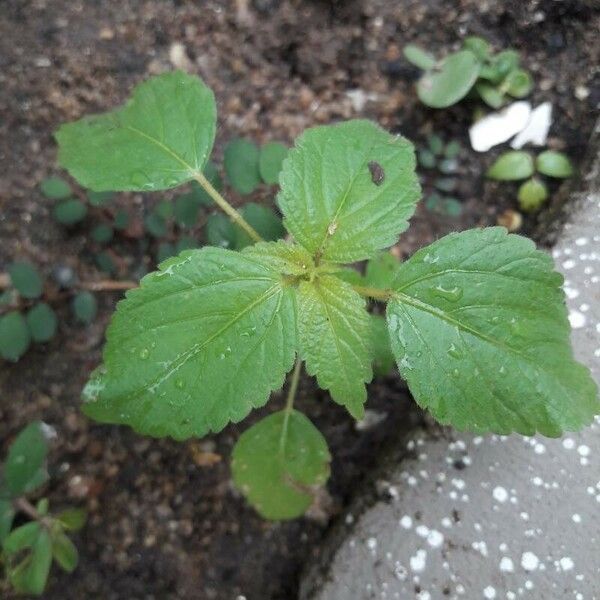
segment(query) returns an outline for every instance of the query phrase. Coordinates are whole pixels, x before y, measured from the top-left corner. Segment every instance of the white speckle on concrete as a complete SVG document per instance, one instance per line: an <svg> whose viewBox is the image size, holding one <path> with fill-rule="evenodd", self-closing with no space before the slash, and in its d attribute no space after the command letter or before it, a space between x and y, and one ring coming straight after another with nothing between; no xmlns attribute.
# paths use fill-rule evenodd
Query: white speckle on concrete
<svg viewBox="0 0 600 600"><path fill-rule="evenodd" d="M498 486L494 488L493 492L493 496L495 500L501 503L505 503L509 496L508 493L505 488L501 486Z"/></svg>
<svg viewBox="0 0 600 600"><path fill-rule="evenodd" d="M410 556L410 567L413 572L421 572L425 569L427 557L427 553L424 549L419 549L414 556Z"/></svg>
<svg viewBox="0 0 600 600"><path fill-rule="evenodd" d="M511 558L504 556L501 560L499 565L500 571L505 572L514 572L514 564Z"/></svg>
<svg viewBox="0 0 600 600"><path fill-rule="evenodd" d="M431 547L436 548L441 547L444 541L444 536L439 531L435 530L431 530L427 536L427 541Z"/></svg>
<svg viewBox="0 0 600 600"><path fill-rule="evenodd" d="M584 327L586 323L586 319L585 315L580 312L576 310L571 310L568 317L572 328L576 329Z"/></svg>
<svg viewBox="0 0 600 600"><path fill-rule="evenodd" d="M574 564L573 560L569 557L562 557L559 562L560 566L560 568L564 571L569 571L573 569L574 568Z"/></svg>
<svg viewBox="0 0 600 600"><path fill-rule="evenodd" d="M537 556L533 552L527 551L522 554L521 561L521 566L527 571L534 571L538 568L539 564L539 560Z"/></svg>
<svg viewBox="0 0 600 600"><path fill-rule="evenodd" d="M496 597L496 591L494 587L492 586L487 586L483 591L484 598L488 600L494 600Z"/></svg>
<svg viewBox="0 0 600 600"><path fill-rule="evenodd" d="M408 515L404 515L400 520L400 525L405 529L411 529L413 523L412 518Z"/></svg>

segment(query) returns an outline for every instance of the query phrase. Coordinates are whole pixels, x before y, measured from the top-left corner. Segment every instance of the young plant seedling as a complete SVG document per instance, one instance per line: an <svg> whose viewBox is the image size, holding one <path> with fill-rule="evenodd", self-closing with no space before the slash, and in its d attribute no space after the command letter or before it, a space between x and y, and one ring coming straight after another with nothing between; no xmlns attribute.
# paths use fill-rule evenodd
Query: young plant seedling
<svg viewBox="0 0 600 600"><path fill-rule="evenodd" d="M454 217L459 216L462 212L462 205L458 199L450 194L455 191L458 183L456 176L459 167L458 158L461 149L459 143L453 140L446 145L442 138L434 133L427 137L427 146L420 149L417 154L418 163L425 171L425 176L421 178L421 182L425 196L424 204L428 210Z"/></svg>
<svg viewBox="0 0 600 600"><path fill-rule="evenodd" d="M470 94L478 97L491 107L497 109L505 103L508 96L515 98L522 98L530 94L533 84L530 74L519 66L520 55L514 50L505 50L493 55L489 42L480 37L472 36L465 39L461 50L450 54L439 62L434 56L414 45L407 45L404 49L404 58L425 72L417 84L417 92L420 99L426 105L435 108L444 108L455 104Z"/></svg>
<svg viewBox="0 0 600 600"><path fill-rule="evenodd" d="M9 264L8 273L12 287L0 296L0 355L3 359L16 362L25 354L32 342L43 343L50 341L56 335L58 320L54 311L42 298L44 287L44 281L38 270L30 262L20 261Z"/></svg>
<svg viewBox="0 0 600 600"><path fill-rule="evenodd" d="M11 445L2 472L0 483L0 563L4 572L4 581L0 582L0 588L7 592L11 587L16 593L40 595L44 592L53 559L64 570L70 573L76 568L78 560L77 549L66 533L82 529L86 519L86 510L74 508L67 509L54 515L49 513L49 503L47 498L40 498L34 506L27 498L35 495L48 479L46 466L47 442L44 424L35 421L22 430ZM16 525L14 521L17 515L25 517L27 522Z"/></svg>
<svg viewBox="0 0 600 600"><path fill-rule="evenodd" d="M370 121L360 120L307 129L284 160L277 200L291 241L263 242L258 232L215 189L202 173L215 138L216 108L213 93L199 78L173 71L139 84L124 107L62 126L57 133L60 163L83 185L94 190L162 190L195 180L254 243L240 251L211 247L187 251L162 263L120 302L107 332L103 361L84 390L83 412L98 421L128 425L143 434L180 440L219 431L266 404L272 392L281 388L287 373L292 371L285 406L248 429L240 438L233 454L233 482L264 517L276 519L296 517L304 512L328 477L330 456L322 434L293 407L303 361L307 373L356 419L362 418L375 355L372 320L366 302L385 307L391 349L416 401L440 422L468 431L556 436L584 427L600 410L597 389L587 369L573 359L561 276L553 270L552 259L529 240L496 227L449 234L395 266L377 283L356 282L346 265L373 258L395 243L407 226L419 197L413 146L404 138L389 134Z"/></svg>
<svg viewBox="0 0 600 600"><path fill-rule="evenodd" d="M548 190L546 185L536 174L544 175L548 177L562 179L571 177L575 171L568 157L561 152L546 150L538 155L536 159L527 151L508 151L499 156L485 174L488 178L500 181L519 181L526 180L519 187L517 194L518 201L521 209L526 212L537 212L548 198Z"/></svg>

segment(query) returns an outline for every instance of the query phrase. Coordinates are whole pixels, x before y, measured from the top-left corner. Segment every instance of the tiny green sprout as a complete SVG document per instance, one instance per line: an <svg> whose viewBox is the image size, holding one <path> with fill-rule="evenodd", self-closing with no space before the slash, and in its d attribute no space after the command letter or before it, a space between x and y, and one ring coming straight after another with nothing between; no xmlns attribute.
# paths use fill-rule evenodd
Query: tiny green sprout
<svg viewBox="0 0 600 600"><path fill-rule="evenodd" d="M391 353L416 402L440 423L480 433L560 436L588 425L600 411L597 389L588 370L573 358L562 281L550 257L525 238L496 227L451 233L419 251L401 263L380 255L407 229L420 195L413 144L364 119L306 129L288 153L278 178L277 206L283 217L282 239L265 242L252 210L236 211L203 174L214 143L217 118L214 95L201 79L175 70L152 78L133 89L133 100L111 112L64 125L57 132L60 162L81 184L96 190L163 190L196 181L225 214L210 216L205 234L216 245L186 251L164 261L119 303L110 325L102 363L92 374L83 392L83 412L99 422L129 425L141 434L183 440L221 431L230 423L239 423L254 409L263 407L291 373L284 403L241 435L233 451L232 473L236 487L259 513L270 519L294 519L309 508L328 479L331 453L314 424L293 406L303 370L357 421L364 416L367 390L375 369L387 370ZM226 153L226 170L244 190L254 189L260 179L258 149L240 157L240 142ZM246 233L243 250L236 250L238 229ZM431 88L451 84L447 71ZM376 259L361 276L356 264ZM474 53L466 49L468 63L482 66ZM262 233L275 236L274 220Z"/></svg>
<svg viewBox="0 0 600 600"><path fill-rule="evenodd" d="M6 313L0 316L0 356L6 360L16 362L23 356L30 346L31 340L31 334L26 320L20 312L14 310Z"/></svg>
<svg viewBox="0 0 600 600"><path fill-rule="evenodd" d="M86 512L81 509L71 508L55 515L51 513L48 498L41 498L33 506L26 497L35 492L49 479L46 464L48 446L44 423L34 421L20 432L9 448L8 455L3 466L3 477L0 483L0 563L5 573L5 579L0 584L0 591L7 591L12 588L16 593L40 596L45 592L53 558L62 569L70 573L75 569L78 561L77 549L65 532L81 530L86 521ZM16 514L21 514L29 520L23 524L15 525Z"/></svg>
<svg viewBox="0 0 600 600"><path fill-rule="evenodd" d="M517 196L519 204L522 210L526 212L536 212L548 198L548 191L545 184L535 177L534 177L521 184L518 190Z"/></svg>
<svg viewBox="0 0 600 600"><path fill-rule="evenodd" d="M58 324L58 320L55 312L48 304L41 302L32 307L27 313L26 320L31 335L31 339L36 342L41 343L47 342L55 336Z"/></svg>
<svg viewBox="0 0 600 600"><path fill-rule="evenodd" d="M50 177L41 181L40 187L42 194L49 199L60 200L69 198L72 192L70 185L63 179L59 177Z"/></svg>
<svg viewBox="0 0 600 600"><path fill-rule="evenodd" d="M533 158L529 152L515 150L503 153L492 165L485 175L489 178L501 181L516 181L528 178L534 173L535 169Z"/></svg>
<svg viewBox="0 0 600 600"><path fill-rule="evenodd" d="M568 178L572 176L574 172L573 167L568 157L564 153L548 150L539 154L536 160L536 165L538 172L550 177L557 178Z"/></svg>
<svg viewBox="0 0 600 600"><path fill-rule="evenodd" d="M99 224L93 228L91 232L91 236L94 241L99 244L108 244L112 240L114 235L114 231L112 227L106 224Z"/></svg>
<svg viewBox="0 0 600 600"><path fill-rule="evenodd" d="M427 137L427 146L418 150L418 164L427 170L421 179L425 194L425 206L429 211L455 217L459 216L462 212L462 205L456 197L446 195L455 191L458 181L453 175L457 172L459 167L458 158L461 148L459 142L453 141L446 144L442 138L434 133Z"/></svg>
<svg viewBox="0 0 600 600"><path fill-rule="evenodd" d="M258 147L253 142L243 139L234 139L227 144L224 150L224 166L227 177L232 187L238 192L243 195L252 193L258 186L261 182L261 176L259 168L259 158L260 152Z"/></svg>
<svg viewBox="0 0 600 600"><path fill-rule="evenodd" d="M111 254L106 251L102 251L95 254L94 259L96 265L99 270L110 275L114 275L117 270L117 266Z"/></svg>
<svg viewBox="0 0 600 600"><path fill-rule="evenodd" d="M31 263L23 261L17 261L8 266L8 272L12 285L23 298L31 299L35 299L41 296L43 291L43 280L37 269Z"/></svg>
<svg viewBox="0 0 600 600"><path fill-rule="evenodd" d="M82 291L74 296L72 303L72 307L75 317L80 323L87 324L91 323L95 318L97 314L97 301L94 295L88 291Z"/></svg>
<svg viewBox="0 0 600 600"><path fill-rule="evenodd" d="M74 226L83 220L87 214L88 210L86 205L78 199L67 199L56 204L53 210L53 217L61 224L67 226Z"/></svg>
<svg viewBox="0 0 600 600"><path fill-rule="evenodd" d="M506 101L508 96L515 98L523 98L529 94L533 86L531 75L519 66L519 54L511 49L492 54L490 43L480 37L471 36L464 39L462 49L449 55L439 62L427 52L411 44L404 48L404 54L407 60L425 72L417 84L417 92L420 99L425 105L435 108L444 108L455 104L464 98L477 96L492 108L499 109Z"/></svg>
<svg viewBox="0 0 600 600"><path fill-rule="evenodd" d="M92 206L99 207L104 206L110 203L114 198L114 193L109 191L97 192L92 191L88 191L87 195L89 202Z"/></svg>
<svg viewBox="0 0 600 600"><path fill-rule="evenodd" d="M508 151L499 156L487 171L486 177L501 181L517 181L527 179L518 189L517 198L521 209L526 212L535 212L540 209L549 196L546 184L538 178L533 176L536 172L542 175L555 178L569 178L574 172L573 166L567 156L559 152L547 150L539 154L536 159L527 151Z"/></svg>
<svg viewBox="0 0 600 600"><path fill-rule="evenodd" d="M288 149L284 144L277 142L271 142L266 144L260 149L259 164L259 172L264 183L272 185L278 183L279 174L281 170L283 162L287 155Z"/></svg>

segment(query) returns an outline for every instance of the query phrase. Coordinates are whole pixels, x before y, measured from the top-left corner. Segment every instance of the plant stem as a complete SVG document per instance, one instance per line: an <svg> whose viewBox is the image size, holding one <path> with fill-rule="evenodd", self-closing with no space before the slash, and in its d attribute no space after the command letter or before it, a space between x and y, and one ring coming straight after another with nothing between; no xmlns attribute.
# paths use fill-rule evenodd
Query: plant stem
<svg viewBox="0 0 600 600"><path fill-rule="evenodd" d="M102 280L100 281L84 282L79 285L80 288L91 291L120 291L127 290L138 287L140 283L133 281Z"/></svg>
<svg viewBox="0 0 600 600"><path fill-rule="evenodd" d="M285 406L285 412L280 441L280 454L283 455L284 453L290 414L291 414L298 386L301 369L302 361L298 358L296 362L294 370L291 379Z"/></svg>
<svg viewBox="0 0 600 600"><path fill-rule="evenodd" d="M352 285L353 289L361 295L368 298L372 298L380 301L387 302L394 294L393 290L372 288L373 287L367 287L356 285Z"/></svg>
<svg viewBox="0 0 600 600"><path fill-rule="evenodd" d="M42 518L36 509L29 501L22 497L14 499L13 503L14 507L25 514L29 517L34 520L41 520Z"/></svg>
<svg viewBox="0 0 600 600"><path fill-rule="evenodd" d="M203 173L197 172L194 176L195 180L199 183L215 202L231 219L235 223L245 230L252 239L256 242L264 241L260 235L242 216L236 209L231 206L211 184Z"/></svg>

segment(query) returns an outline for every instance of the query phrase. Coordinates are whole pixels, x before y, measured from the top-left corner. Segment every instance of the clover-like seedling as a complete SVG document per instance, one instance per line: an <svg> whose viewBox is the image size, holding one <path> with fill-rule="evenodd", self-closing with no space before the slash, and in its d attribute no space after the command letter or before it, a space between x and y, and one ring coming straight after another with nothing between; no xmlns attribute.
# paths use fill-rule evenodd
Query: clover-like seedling
<svg viewBox="0 0 600 600"><path fill-rule="evenodd" d="M160 75L138 85L124 107L62 126L57 133L60 163L83 185L95 190L162 190L195 180L254 243L239 251L211 246L184 252L163 262L120 302L107 332L103 360L84 390L83 412L98 421L129 425L141 434L182 440L219 431L266 404L273 391L281 389L287 373L292 371L285 406L251 427L240 438L233 452L233 481L255 508L267 518L290 518L303 514L328 476L330 456L321 433L293 407L302 367L356 419L362 418L377 352L371 306L384 313L392 353L417 403L441 423L470 431L556 436L588 425L600 410L597 389L587 369L573 359L561 275L554 271L552 259L529 240L498 227L468 230L443 237L402 263L381 259L380 252L396 243L413 213L420 194L412 144L364 119L308 129L299 137L283 163L277 200L290 241L263 242L258 232L213 187L203 173L215 138L216 108L213 93L199 78L177 71ZM370 268L370 283L346 265L372 259L389 261L386 269Z"/></svg>
<svg viewBox="0 0 600 600"><path fill-rule="evenodd" d="M407 45L404 49L405 58L424 72L417 84L417 92L420 100L428 106L435 108L444 108L455 104L468 96L476 96L493 108L500 108L506 101L507 97L522 98L530 94L533 84L530 74L519 66L520 55L514 50L505 50L493 55L489 42L480 37L473 36L465 38L462 49L447 56L439 61L431 54L412 44Z"/></svg>
<svg viewBox="0 0 600 600"><path fill-rule="evenodd" d="M519 187L517 194L518 201L522 210L526 212L534 212L540 209L549 196L546 184L535 173L549 177L561 179L572 177L574 171L571 160L563 153L546 149L535 158L527 151L508 151L499 156L487 171L486 177L500 181L519 181L526 180Z"/></svg>
<svg viewBox="0 0 600 600"><path fill-rule="evenodd" d="M53 338L56 333L58 320L54 311L42 298L44 287L44 280L35 266L25 261L17 261L8 266L8 273L13 288L6 293L5 302L0 302L0 357L10 361L18 361L29 348L32 342L41 343L47 342ZM7 310L2 311L4 304Z"/></svg>
<svg viewBox="0 0 600 600"><path fill-rule="evenodd" d="M2 468L2 477L0 481L0 564L5 574L5 581L0 583L0 591L12 588L17 593L39 595L44 593L53 559L64 570L70 573L76 568L78 560L77 549L66 533L82 529L86 519L85 509L68 508L56 514L50 514L48 498L40 498L34 506L27 498L37 494L48 478L46 459L48 447L45 425L40 422L33 422L22 430L10 446L6 460ZM16 525L14 520L17 515L25 517L27 522Z"/></svg>
<svg viewBox="0 0 600 600"><path fill-rule="evenodd" d="M7 266L11 287L0 295L0 357L5 360L16 362L26 353L33 343L43 344L55 338L58 328L58 317L51 303L61 299L60 295L49 294L45 288L45 280L35 266L25 261L17 261ZM96 299L90 291L81 291L77 293L72 289L75 294L73 302L73 312L76 320L83 323L90 323L96 315ZM61 289L68 290L76 286L76 278L71 269L59 266L53 274L55 282ZM79 308L82 297L86 299L83 304L95 306L93 311L86 310L86 318L81 318Z"/></svg>
<svg viewBox="0 0 600 600"><path fill-rule="evenodd" d="M456 176L459 167L458 158L461 148L457 141L451 141L446 144L441 137L435 134L430 134L427 139L427 145L419 149L417 156L419 166L425 171L424 175L421 180L425 198L424 205L430 211L456 217L462 213L462 204L457 198L451 195L456 189L458 182Z"/></svg>

